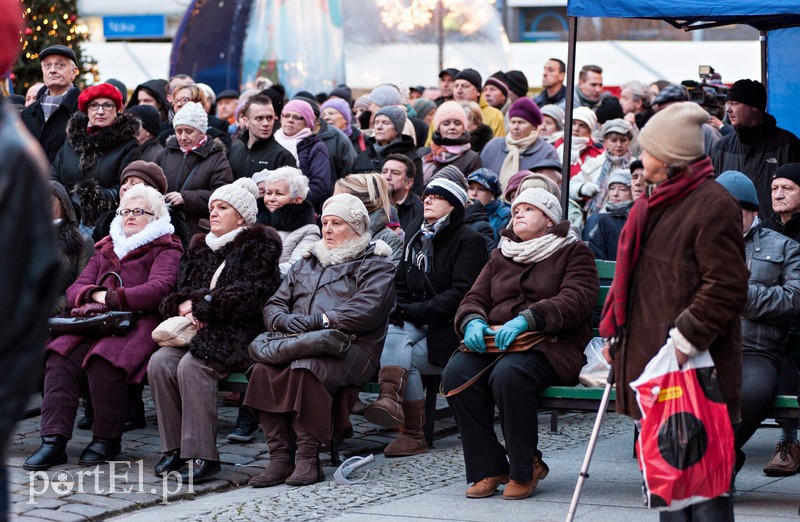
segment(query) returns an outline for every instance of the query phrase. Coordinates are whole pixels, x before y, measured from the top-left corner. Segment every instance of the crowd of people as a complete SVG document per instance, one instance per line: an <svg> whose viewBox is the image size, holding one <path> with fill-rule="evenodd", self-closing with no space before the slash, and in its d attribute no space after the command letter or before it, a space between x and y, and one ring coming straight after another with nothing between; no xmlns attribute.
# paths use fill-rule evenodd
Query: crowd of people
<svg viewBox="0 0 800 522"><path fill-rule="evenodd" d="M396 458L425 452L423 375L441 375L462 437L470 499L491 496L502 483L504 499L527 498L549 471L537 446L536 397L541 387L577 384L600 284L593 259L618 261L617 273L600 327L617 374L617 410L636 418L640 414L627 387L669 337L681 361L708 349L714 359L736 436L737 470L745 463L742 448L763 419L776 393L798 394L800 374L786 347L800 314L800 141L766 112L766 90L759 82L742 79L728 89L723 121L691 101L684 85L624 83L619 99L603 87L602 67L584 65L575 84L572 128L565 128L565 62L554 58L545 62L540 91L519 71L499 71L484 79L476 69L443 69L434 88L382 84L358 97L344 84L326 93L287 93L285 87L260 78L260 87L216 92L184 74L147 81L131 90L114 80L79 89L75 54L58 44L40 52L43 79L21 100L21 121L50 160L53 213L61 246L61 299L54 312L128 310L139 313L135 327L124 337L57 336L46 344L40 448L25 461L24 469L41 470L64 462L82 394L90 407L93 440L79 458L86 465L116 458L146 378L156 403L163 456L154 471L198 482L218 474L216 395L220 379L253 366L232 441L250 441L261 425L270 453L269 467L250 481L253 487L314 484L323 478L318 456L323 446L347 434L351 410L400 433L384 454ZM263 332L296 336L332 330L350 335L346 349L338 355L303 355L281 365L253 356L251 342ZM787 475L800 471L797 423L787 420L766 474ZM185 345L159 346L150 335L163 319L182 318L193 331ZM487 342L503 352L526 332L545 332L557 340L503 356L487 352ZM357 389L377 374L380 398L366 407L358 403ZM733 515L729 496L705 508ZM497 405L506 446L498 442L492 423ZM562 179L570 178L567 209L560 206Z"/></svg>

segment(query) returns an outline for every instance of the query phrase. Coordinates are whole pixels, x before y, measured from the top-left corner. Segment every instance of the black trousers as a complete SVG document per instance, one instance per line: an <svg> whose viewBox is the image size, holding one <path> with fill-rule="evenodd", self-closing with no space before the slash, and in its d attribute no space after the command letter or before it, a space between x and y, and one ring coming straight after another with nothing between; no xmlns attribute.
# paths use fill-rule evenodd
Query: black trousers
<svg viewBox="0 0 800 522"><path fill-rule="evenodd" d="M659 518L660 522L734 522L734 508L733 497L725 495L702 502L677 511L661 511Z"/></svg>
<svg viewBox="0 0 800 522"><path fill-rule="evenodd" d="M754 353L744 353L742 359L742 381L741 410L742 422L734 429L737 470L744 464L744 454L741 449L757 430L769 411L772 403L778 391L780 372L779 363L762 354Z"/></svg>
<svg viewBox="0 0 800 522"><path fill-rule="evenodd" d="M532 479L534 455L541 455L537 449L538 442L537 393L542 388L554 385L558 382L555 371L542 354L535 351L504 354L494 367L470 387L448 399L461 435L468 482L475 482L484 478L509 473L511 478L518 481L527 481ZM499 356L464 352L457 352L449 361L442 374L443 390L453 390L473 377ZM494 430L494 416L495 404L499 408L501 428L505 439L505 448L499 443Z"/></svg>

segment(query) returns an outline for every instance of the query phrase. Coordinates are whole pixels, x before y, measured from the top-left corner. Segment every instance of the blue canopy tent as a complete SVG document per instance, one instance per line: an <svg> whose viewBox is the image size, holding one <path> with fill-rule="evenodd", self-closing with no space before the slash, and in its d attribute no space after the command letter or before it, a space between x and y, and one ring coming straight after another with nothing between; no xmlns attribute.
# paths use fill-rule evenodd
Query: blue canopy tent
<svg viewBox="0 0 800 522"><path fill-rule="evenodd" d="M660 19L681 30L688 31L734 24L746 24L760 30L762 68L761 81L768 87L768 112L777 118L778 124L800 136L800 106L796 98L800 85L800 70L797 66L796 51L800 46L800 0L603 0L569 0L567 9L569 34L568 41L566 119L565 124L564 151L571 150L572 107L575 81L575 52L578 18L590 17ZM562 206L567 213L569 194L569 154L565 154L563 161Z"/></svg>

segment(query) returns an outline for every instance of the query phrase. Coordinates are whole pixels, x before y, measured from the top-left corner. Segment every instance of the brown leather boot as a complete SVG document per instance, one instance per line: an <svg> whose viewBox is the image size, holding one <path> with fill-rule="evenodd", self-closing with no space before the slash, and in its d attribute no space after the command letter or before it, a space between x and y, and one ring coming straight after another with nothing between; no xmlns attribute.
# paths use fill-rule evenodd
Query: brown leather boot
<svg viewBox="0 0 800 522"><path fill-rule="evenodd" d="M408 376L408 370L398 366L387 366L380 369L379 374L380 393L378 400L367 407L364 411L364 417L370 422L386 428L398 428L406 424L402 406L402 400Z"/></svg>
<svg viewBox="0 0 800 522"><path fill-rule="evenodd" d="M265 434L269 451L270 461L264 473L254 476L249 480L248 485L256 488L269 487L284 483L288 477L292 475L295 469L292 451L289 420L287 415L260 412L260 419L262 428Z"/></svg>
<svg viewBox="0 0 800 522"><path fill-rule="evenodd" d="M387 457L399 457L416 455L427 452L429 448L424 436L425 408L425 400L406 401L402 405L405 418L405 425L401 430L401 434L391 443L385 449L383 454Z"/></svg>
<svg viewBox="0 0 800 522"><path fill-rule="evenodd" d="M530 497L534 491L540 479L544 479L549 472L549 468L540 457L535 455L534 458L534 466L531 481L518 481L511 479L503 492L503 499L508 500L517 500Z"/></svg>
<svg viewBox="0 0 800 522"><path fill-rule="evenodd" d="M796 474L800 469L800 443L779 442L773 455L770 461L762 471L768 476L790 476Z"/></svg>
<svg viewBox="0 0 800 522"><path fill-rule="evenodd" d="M325 477L320 464L319 453L322 444L309 433L302 428L295 417L293 425L296 436L296 461L294 471L285 481L286 485L297 486L303 486L312 484L323 481Z"/></svg>
<svg viewBox="0 0 800 522"><path fill-rule="evenodd" d="M466 491L466 498L485 498L494 495L498 486L507 483L509 479L508 474L498 476L488 477L475 482Z"/></svg>

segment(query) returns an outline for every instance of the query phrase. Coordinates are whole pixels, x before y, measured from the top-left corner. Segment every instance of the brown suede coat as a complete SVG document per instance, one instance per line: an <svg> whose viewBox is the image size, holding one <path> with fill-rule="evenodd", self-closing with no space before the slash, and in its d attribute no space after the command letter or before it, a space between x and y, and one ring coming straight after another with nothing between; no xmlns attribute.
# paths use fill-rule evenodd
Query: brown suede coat
<svg viewBox="0 0 800 522"><path fill-rule="evenodd" d="M639 377L646 365L666 342L670 328L674 326L699 350L709 350L717 369L720 387L733 423L740 419L741 375L741 339L740 316L746 303L748 283L748 272L745 262L740 208L731 195L718 183L710 179L674 205L654 211L648 222L640 256L634 269L626 330L617 344L614 364L616 381L616 411L638 419L641 415L629 383Z"/></svg>

